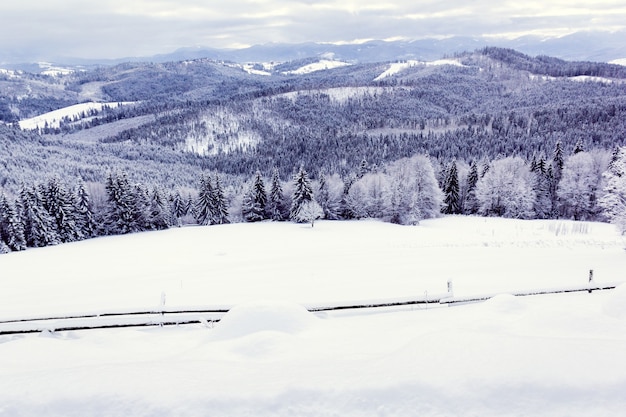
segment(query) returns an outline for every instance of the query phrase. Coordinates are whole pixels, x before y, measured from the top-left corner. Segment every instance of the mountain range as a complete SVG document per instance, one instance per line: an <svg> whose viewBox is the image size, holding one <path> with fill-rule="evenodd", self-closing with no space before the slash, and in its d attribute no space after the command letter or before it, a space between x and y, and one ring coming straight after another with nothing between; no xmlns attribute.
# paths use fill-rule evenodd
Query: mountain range
<svg viewBox="0 0 626 417"><path fill-rule="evenodd" d="M510 39L487 37L466 37L428 38L416 40L398 40L394 41L374 40L361 43L329 44L312 42L296 44L274 43L258 45L240 49L219 49L208 47L186 47L168 53L151 56L137 57L122 57L114 60L96 59L83 59L72 57L49 57L31 56L26 52L0 52L0 67L8 69L21 69L33 72L37 70L37 62L44 61L67 66L90 66L113 65L125 62L148 62L159 63L204 58L237 62L284 62L304 58L324 56L354 63L366 63L412 59L421 60L432 60L489 46L514 49L529 55L547 55L567 60L609 62L626 59L626 30L616 32L577 32L566 36L549 38L531 35Z"/></svg>

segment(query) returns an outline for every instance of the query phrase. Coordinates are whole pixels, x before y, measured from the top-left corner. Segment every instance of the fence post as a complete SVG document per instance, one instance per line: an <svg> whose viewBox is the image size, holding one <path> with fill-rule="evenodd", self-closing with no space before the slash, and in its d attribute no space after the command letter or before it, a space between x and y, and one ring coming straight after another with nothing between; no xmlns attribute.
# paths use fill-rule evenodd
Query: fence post
<svg viewBox="0 0 626 417"><path fill-rule="evenodd" d="M589 271L589 286L588 293L592 293L592 284L594 283L593 278L593 271L591 268Z"/></svg>
<svg viewBox="0 0 626 417"><path fill-rule="evenodd" d="M165 292L162 292L161 295L160 306L161 314L161 318L160 327L164 326L163 325L164 319L164 309L166 301L166 296Z"/></svg>
<svg viewBox="0 0 626 417"><path fill-rule="evenodd" d="M450 278L447 282L447 291L450 297L453 297L453 283L451 279Z"/></svg>

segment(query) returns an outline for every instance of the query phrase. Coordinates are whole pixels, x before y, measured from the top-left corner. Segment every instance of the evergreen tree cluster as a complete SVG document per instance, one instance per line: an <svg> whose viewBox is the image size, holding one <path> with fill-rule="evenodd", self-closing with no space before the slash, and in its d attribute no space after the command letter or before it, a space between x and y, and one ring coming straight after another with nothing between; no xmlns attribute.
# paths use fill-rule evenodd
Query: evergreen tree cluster
<svg viewBox="0 0 626 417"><path fill-rule="evenodd" d="M317 179L311 179L302 165L288 182L281 182L278 169L273 169L268 182L258 170L248 185L238 186L232 179L226 190L218 174L201 174L196 188L185 195L178 189L165 190L161 187L133 183L126 172L109 173L96 202L81 179L72 188L54 176L44 183L31 186L23 185L13 200L0 193L0 251L4 253L80 240L97 236L133 233L189 224L208 225L226 224L234 219L228 213L241 210L241 221L252 222L268 220L277 221L314 222L318 217L330 220L376 218L399 224L418 224L420 220L446 214L461 214L523 218L565 218L579 220L610 220L618 224L624 223L624 148L616 147L613 153L580 149L566 156L558 142L549 159L544 154L527 161L519 157L505 157L468 163L455 160L445 163L423 155L403 158L383 166L371 165L364 159L353 172L343 176L321 172Z"/></svg>

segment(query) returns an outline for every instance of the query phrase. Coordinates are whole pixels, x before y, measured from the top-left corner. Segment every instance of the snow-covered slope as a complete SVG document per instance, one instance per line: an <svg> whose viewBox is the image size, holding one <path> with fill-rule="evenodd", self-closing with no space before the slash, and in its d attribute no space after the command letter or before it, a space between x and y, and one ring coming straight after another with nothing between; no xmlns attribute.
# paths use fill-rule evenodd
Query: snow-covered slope
<svg viewBox="0 0 626 417"><path fill-rule="evenodd" d="M282 73L287 74L292 74L299 75L306 74L318 71L331 69L351 65L350 63L334 60L323 59L303 66L294 70L286 71Z"/></svg>
<svg viewBox="0 0 626 417"><path fill-rule="evenodd" d="M407 69L417 66L437 66L444 65L463 66L458 60L450 59L440 59L442 60L431 61L427 62L414 60L410 60L393 63L392 62L387 69L373 80L376 81L395 75Z"/></svg>
<svg viewBox="0 0 626 417"><path fill-rule="evenodd" d="M81 114L89 112L91 110L101 111L106 106L113 108L130 103L118 103L114 102L110 103L102 103L88 102L70 106L56 110L31 118L19 121L20 128L26 130L31 130L45 127L46 125L51 128L55 128L59 127L60 121L66 118L72 119L75 117L80 117Z"/></svg>
<svg viewBox="0 0 626 417"><path fill-rule="evenodd" d="M132 306L158 306L164 299L167 306L226 304L236 305L213 330L199 324L181 327L50 333L0 337L0 415L31 416L226 415L230 416L361 415L568 416L619 415L626 407L626 362L621 359L626 348L626 287L600 292L528 297L498 296L484 303L443 308L408 307L376 312L347 311L317 315L302 309L302 303L408 296L446 291L446 280L453 280L455 296L586 283L591 268L598 282L624 280L624 241L609 224L448 217L423 222L418 227L404 227L372 221L316 223L315 227L289 223L266 223L187 228L101 239L0 255L0 319L36 314L102 310Z"/></svg>
<svg viewBox="0 0 626 417"><path fill-rule="evenodd" d="M623 59L616 59L609 62L610 63L620 65L626 66L626 58L621 58Z"/></svg>

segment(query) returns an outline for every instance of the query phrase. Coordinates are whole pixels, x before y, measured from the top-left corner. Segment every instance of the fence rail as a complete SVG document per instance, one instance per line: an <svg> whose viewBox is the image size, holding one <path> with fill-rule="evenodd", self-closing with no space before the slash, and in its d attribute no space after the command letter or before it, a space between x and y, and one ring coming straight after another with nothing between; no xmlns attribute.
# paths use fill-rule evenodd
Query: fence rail
<svg viewBox="0 0 626 417"><path fill-rule="evenodd" d="M46 317L17 318L0 320L0 335L22 334L46 332L135 327L165 326L201 323L207 326L220 321L223 316L230 310L230 306L195 307L185 308L171 308L163 306L159 308L140 310L121 310L106 312L61 315ZM422 296L380 300L330 303L316 306L306 306L307 310L313 313L365 309L380 309L397 307L421 305L426 306L432 305L449 306L480 302L487 300L501 293L457 297L453 295L450 281L448 287L449 292L430 296L426 293ZM597 284L593 281L586 285L533 290L516 291L505 293L517 296L529 296L551 294L559 294L577 292L589 292L603 290L610 290L615 288L621 283Z"/></svg>

